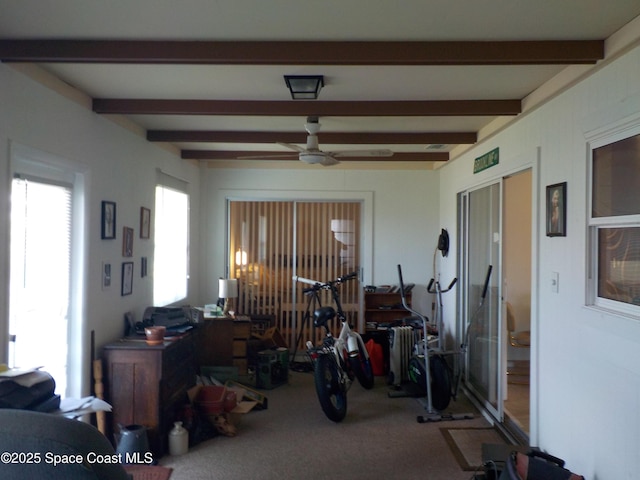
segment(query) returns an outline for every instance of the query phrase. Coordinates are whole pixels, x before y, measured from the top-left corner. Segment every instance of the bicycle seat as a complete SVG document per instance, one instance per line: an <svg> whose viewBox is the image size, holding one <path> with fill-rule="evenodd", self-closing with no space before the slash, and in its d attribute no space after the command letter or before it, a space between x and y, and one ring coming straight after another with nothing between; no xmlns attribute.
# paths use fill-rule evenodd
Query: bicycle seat
<svg viewBox="0 0 640 480"><path fill-rule="evenodd" d="M334 308L330 306L325 306L319 308L314 311L314 326L319 327L326 327L328 321L334 318L336 314L336 312Z"/></svg>

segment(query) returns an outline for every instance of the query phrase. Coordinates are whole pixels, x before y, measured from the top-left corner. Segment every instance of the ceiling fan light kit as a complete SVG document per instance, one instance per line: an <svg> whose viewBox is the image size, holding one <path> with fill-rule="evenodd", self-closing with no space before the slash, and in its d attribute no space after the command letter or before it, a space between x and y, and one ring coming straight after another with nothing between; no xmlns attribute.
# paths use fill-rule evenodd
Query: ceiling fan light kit
<svg viewBox="0 0 640 480"><path fill-rule="evenodd" d="M290 75L284 75L285 82L291 93L292 99L297 100L314 100L318 98L320 90L324 85L324 79L323 75L304 75L300 76Z"/></svg>

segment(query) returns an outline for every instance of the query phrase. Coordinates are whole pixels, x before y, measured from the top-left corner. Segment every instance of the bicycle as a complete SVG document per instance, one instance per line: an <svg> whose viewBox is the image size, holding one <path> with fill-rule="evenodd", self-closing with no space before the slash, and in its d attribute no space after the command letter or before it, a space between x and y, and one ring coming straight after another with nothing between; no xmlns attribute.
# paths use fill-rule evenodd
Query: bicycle
<svg viewBox="0 0 640 480"><path fill-rule="evenodd" d="M313 285L304 292L313 295L317 298L319 290L329 290L336 307L328 306L321 306L314 311L313 316L314 327L325 329L325 335L320 346L316 346L310 341L306 342L308 356L311 358L314 369L314 380L316 391L322 410L329 419L335 422L340 422L345 418L347 410L347 393L355 378L364 389L372 389L374 385L374 377L370 359L362 338L359 333L351 329L342 308L337 286L356 277L358 273L354 272L347 275L339 277L335 280L324 283L294 276L294 280ZM338 337L333 336L329 327L329 322L337 317L342 324Z"/></svg>

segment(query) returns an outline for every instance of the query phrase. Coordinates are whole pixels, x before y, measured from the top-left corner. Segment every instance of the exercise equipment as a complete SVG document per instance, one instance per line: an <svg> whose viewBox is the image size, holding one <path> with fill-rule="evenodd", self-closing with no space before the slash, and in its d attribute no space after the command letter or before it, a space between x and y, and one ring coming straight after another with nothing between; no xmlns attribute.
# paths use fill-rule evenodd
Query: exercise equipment
<svg viewBox="0 0 640 480"><path fill-rule="evenodd" d="M402 304L405 309L419 319L422 327L422 338L416 345L414 355L409 362L409 378L423 390L426 395L424 407L427 413L416 418L419 423L446 420L468 419L473 418L473 413L447 414L441 413L449 404L451 398L456 399L461 379L463 375L463 366L466 360L466 356L469 325L465 329L463 342L459 350L446 350L444 343L444 339L442 294L451 290L458 280L453 280L446 289L442 289L438 281L432 279L427 287L429 292L436 294L436 335L432 334L433 330L427 318L419 312L411 308L406 301L401 265L397 265ZM472 316L470 324L481 309L485 299L492 268L489 266L481 298L480 304ZM465 357L462 361L454 362L457 367L452 381L450 369L444 357L458 355Z"/></svg>

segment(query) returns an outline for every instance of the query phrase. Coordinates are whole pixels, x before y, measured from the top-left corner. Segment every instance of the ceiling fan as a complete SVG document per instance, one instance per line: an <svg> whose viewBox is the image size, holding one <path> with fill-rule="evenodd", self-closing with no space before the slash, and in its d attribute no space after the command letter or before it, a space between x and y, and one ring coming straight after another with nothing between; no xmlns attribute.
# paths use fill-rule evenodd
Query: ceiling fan
<svg viewBox="0 0 640 480"><path fill-rule="evenodd" d="M305 125L305 129L308 133L306 147L304 148L293 144L278 142L280 145L298 152L299 160L305 163L312 164L320 164L324 166L330 166L340 163L337 158L348 157L389 157L393 155L392 151L384 149L376 150L357 150L343 151L325 152L319 149L318 139L317 135L320 129L321 125L318 121L318 117L308 117Z"/></svg>
<svg viewBox="0 0 640 480"><path fill-rule="evenodd" d="M294 144L281 142L277 142L279 145L298 152L298 157L300 161L309 164L320 164L324 166L331 166L339 163L338 158L351 157L389 157L393 155L392 151L387 149L371 150L355 150L327 152L320 150L318 140L318 135L321 125L318 121L318 117L307 117L307 122L304 129L308 132L306 145L304 148ZM245 158L254 158L252 157L242 157Z"/></svg>

